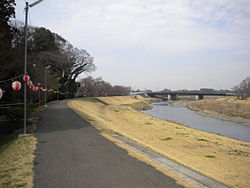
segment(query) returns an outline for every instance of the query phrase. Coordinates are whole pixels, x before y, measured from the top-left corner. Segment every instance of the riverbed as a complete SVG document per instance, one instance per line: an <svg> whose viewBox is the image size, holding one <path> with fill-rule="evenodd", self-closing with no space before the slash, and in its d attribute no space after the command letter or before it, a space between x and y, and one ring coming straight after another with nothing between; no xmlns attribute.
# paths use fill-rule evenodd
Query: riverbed
<svg viewBox="0 0 250 188"><path fill-rule="evenodd" d="M193 128L208 132L222 135L228 137L234 138L243 141L250 142L250 126L249 126L242 124L224 120L214 118L205 116L200 114L185 107L181 106L175 106L166 102L167 101L160 101L156 102L152 103L153 108L149 110L142 111L146 114L159 118L159 119L168 120L183 124Z"/></svg>

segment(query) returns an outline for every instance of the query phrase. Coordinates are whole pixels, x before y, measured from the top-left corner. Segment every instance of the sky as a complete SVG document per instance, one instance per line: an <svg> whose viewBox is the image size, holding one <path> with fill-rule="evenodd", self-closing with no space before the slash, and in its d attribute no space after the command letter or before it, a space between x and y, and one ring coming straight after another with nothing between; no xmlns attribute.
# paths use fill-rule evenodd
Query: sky
<svg viewBox="0 0 250 188"><path fill-rule="evenodd" d="M238 84L250 74L250 0L125 0L46 0L29 10L29 24L34 26L45 27L62 36L72 44L78 48L86 49L93 57L97 70L90 74L84 74L80 77L92 76L101 77L112 84L129 86L133 89L150 89L156 91L166 88L174 90L181 89L197 89L202 88L229 89ZM24 0L16 0L16 18L24 22ZM30 4L35 1L29 0Z"/></svg>

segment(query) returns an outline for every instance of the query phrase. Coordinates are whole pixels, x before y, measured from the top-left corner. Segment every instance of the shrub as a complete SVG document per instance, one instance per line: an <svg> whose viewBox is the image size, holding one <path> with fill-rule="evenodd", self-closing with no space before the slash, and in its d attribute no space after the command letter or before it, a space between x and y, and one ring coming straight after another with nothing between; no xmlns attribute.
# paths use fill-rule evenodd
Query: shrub
<svg viewBox="0 0 250 188"><path fill-rule="evenodd" d="M24 111L23 107L12 107L14 108L9 108L7 111L6 115L7 119L14 121L19 121L23 119L24 115ZM28 104L27 111L27 116L28 118L33 110L34 112L34 108L33 106L29 106Z"/></svg>
<svg viewBox="0 0 250 188"><path fill-rule="evenodd" d="M31 103L29 103L27 107L27 111L31 112L35 111L34 110L37 106L37 104Z"/></svg>
<svg viewBox="0 0 250 188"><path fill-rule="evenodd" d="M20 121L22 118L23 120L24 112L23 108L19 107L12 107L14 108L10 108L7 110L7 114L6 115L7 119L15 121Z"/></svg>
<svg viewBox="0 0 250 188"><path fill-rule="evenodd" d="M1 122L0 127L0 142L2 141L3 137L1 136L6 135L7 135L12 133L19 129L21 129L23 126L23 121L4 121L6 122Z"/></svg>

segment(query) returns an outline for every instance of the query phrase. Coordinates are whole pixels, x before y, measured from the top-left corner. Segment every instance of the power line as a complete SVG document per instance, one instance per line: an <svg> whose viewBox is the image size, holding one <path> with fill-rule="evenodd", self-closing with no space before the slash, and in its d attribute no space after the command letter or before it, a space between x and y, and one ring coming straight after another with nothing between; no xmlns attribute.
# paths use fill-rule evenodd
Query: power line
<svg viewBox="0 0 250 188"><path fill-rule="evenodd" d="M25 74L21 74L21 75L5 80L1 80L0 83L11 81L13 81L13 80L23 76Z"/></svg>

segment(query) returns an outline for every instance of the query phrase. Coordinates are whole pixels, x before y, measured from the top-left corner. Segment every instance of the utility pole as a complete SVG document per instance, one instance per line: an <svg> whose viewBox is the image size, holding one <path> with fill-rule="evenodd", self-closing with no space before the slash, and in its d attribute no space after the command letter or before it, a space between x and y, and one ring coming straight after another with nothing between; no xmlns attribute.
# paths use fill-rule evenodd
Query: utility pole
<svg viewBox="0 0 250 188"><path fill-rule="evenodd" d="M24 28L25 32L25 43L24 60L24 73L26 76L27 72L27 34L28 36L27 30L28 14L29 7L29 3L27 2L25 2L26 6L25 7L25 30ZM27 87L25 83L24 86L24 132L23 136L26 136L27 134Z"/></svg>
<svg viewBox="0 0 250 188"><path fill-rule="evenodd" d="M27 41L28 31L27 33L28 27L27 29L28 25L28 13L29 7L32 7L43 1L44 0L39 0L35 2L30 5L29 6L29 2L25 2L25 28L24 26L25 34L25 41L24 58L24 75L28 74L27 73ZM23 136L27 136L30 134L27 134L27 87L25 83L24 85L24 134L20 134L19 137Z"/></svg>
<svg viewBox="0 0 250 188"><path fill-rule="evenodd" d="M46 67L45 68L45 107L47 107L46 103L47 99L47 69L51 67L51 65L50 65Z"/></svg>

